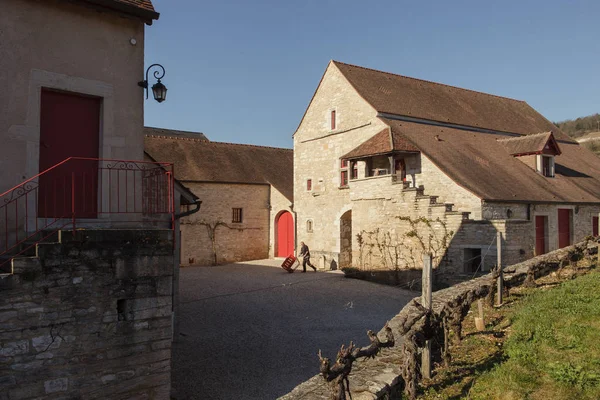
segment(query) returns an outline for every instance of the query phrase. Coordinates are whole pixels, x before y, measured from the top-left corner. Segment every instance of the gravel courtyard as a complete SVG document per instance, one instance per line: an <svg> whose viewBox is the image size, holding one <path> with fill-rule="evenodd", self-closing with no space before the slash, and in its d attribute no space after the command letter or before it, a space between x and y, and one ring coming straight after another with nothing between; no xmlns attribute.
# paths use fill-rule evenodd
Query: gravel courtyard
<svg viewBox="0 0 600 400"><path fill-rule="evenodd" d="M180 286L181 306L181 331L173 350L173 386L176 400L205 399L274 399L288 392L298 384L318 373L318 349L332 359L341 344L352 340L363 346L368 344L366 329L378 330L418 293L348 278L337 272L311 272L290 274L278 267L282 260L264 260L213 267L188 267L181 270Z"/></svg>

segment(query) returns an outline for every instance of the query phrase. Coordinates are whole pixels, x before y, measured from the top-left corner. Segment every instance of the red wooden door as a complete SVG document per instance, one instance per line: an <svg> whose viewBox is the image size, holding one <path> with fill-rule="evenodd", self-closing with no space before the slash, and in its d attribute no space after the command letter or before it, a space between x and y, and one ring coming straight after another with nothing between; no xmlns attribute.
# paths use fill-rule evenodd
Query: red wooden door
<svg viewBox="0 0 600 400"><path fill-rule="evenodd" d="M283 212L279 217L277 221L277 252L276 256L281 257L286 257L294 253L294 228L293 219L291 213L287 212Z"/></svg>
<svg viewBox="0 0 600 400"><path fill-rule="evenodd" d="M559 249L571 245L571 209L558 209L558 223Z"/></svg>
<svg viewBox="0 0 600 400"><path fill-rule="evenodd" d="M41 96L39 171L44 171L71 157L99 158L99 140L101 99L67 93L43 90ZM73 208L77 217L92 218L97 217L98 167L95 161L72 160L42 175L39 180L38 203L38 217L58 218L71 217Z"/></svg>
<svg viewBox="0 0 600 400"><path fill-rule="evenodd" d="M536 255L546 254L546 248L546 216L536 216L535 221L536 243Z"/></svg>
<svg viewBox="0 0 600 400"><path fill-rule="evenodd" d="M599 217L595 216L597 217L593 217L592 223L593 227L592 225L593 236L598 236L599 230L598 232L599 224Z"/></svg>

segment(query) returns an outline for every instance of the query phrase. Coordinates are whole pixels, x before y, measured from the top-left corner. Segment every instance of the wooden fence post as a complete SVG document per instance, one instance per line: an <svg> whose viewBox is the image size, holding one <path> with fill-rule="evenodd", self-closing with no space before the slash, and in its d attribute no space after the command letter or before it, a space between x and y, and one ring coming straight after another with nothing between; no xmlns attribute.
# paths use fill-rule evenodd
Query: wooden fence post
<svg viewBox="0 0 600 400"><path fill-rule="evenodd" d="M422 289L422 306L430 310L431 310L432 304L432 254L425 254L423 257ZM427 340L422 353L422 377L426 379L431 379L431 340Z"/></svg>
<svg viewBox="0 0 600 400"><path fill-rule="evenodd" d="M484 317L483 310L483 303L482 299L478 299L478 312L479 316L475 317L475 321L476 329L479 331L484 331L485 329Z"/></svg>
<svg viewBox="0 0 600 400"><path fill-rule="evenodd" d="M502 255L502 233L497 231L497 266L498 270L497 287L497 305L500 306L503 304L503 278Z"/></svg>

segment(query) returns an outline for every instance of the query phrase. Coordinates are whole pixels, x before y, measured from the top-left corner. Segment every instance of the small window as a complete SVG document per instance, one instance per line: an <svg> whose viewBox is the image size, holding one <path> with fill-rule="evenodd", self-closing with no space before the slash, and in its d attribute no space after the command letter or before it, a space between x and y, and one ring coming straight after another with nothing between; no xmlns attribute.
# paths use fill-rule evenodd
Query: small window
<svg viewBox="0 0 600 400"><path fill-rule="evenodd" d="M335 130L336 128L336 110L332 110L331 113L330 117L331 123L331 130Z"/></svg>
<svg viewBox="0 0 600 400"><path fill-rule="evenodd" d="M356 162L352 162L354 163L351 163L351 179L357 179L358 177L358 166Z"/></svg>
<svg viewBox="0 0 600 400"><path fill-rule="evenodd" d="M306 188L307 191L312 191L312 179L307 179Z"/></svg>
<svg viewBox="0 0 600 400"><path fill-rule="evenodd" d="M309 220L306 221L306 231L310 233L314 232L313 231L313 221L309 219Z"/></svg>
<svg viewBox="0 0 600 400"><path fill-rule="evenodd" d="M539 166L539 171L543 176L548 177L554 177L554 157L552 156L541 155L540 157Z"/></svg>
<svg viewBox="0 0 600 400"><path fill-rule="evenodd" d="M242 208L232 208L232 223L241 223L242 221L243 216L242 215Z"/></svg>
<svg viewBox="0 0 600 400"><path fill-rule="evenodd" d="M342 170L341 172L340 183L342 187L348 186L348 171L346 170Z"/></svg>
<svg viewBox="0 0 600 400"><path fill-rule="evenodd" d="M342 159L340 162L340 187L347 187L348 185L348 178L349 174L348 172L349 168L349 164L348 160Z"/></svg>

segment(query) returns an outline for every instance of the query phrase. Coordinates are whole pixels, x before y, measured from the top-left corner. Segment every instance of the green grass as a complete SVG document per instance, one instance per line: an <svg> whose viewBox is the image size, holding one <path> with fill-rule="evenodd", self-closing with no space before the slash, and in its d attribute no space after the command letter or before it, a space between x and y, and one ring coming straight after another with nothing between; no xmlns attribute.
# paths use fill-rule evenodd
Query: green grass
<svg viewBox="0 0 600 400"><path fill-rule="evenodd" d="M548 290L538 290L523 300L512 316L513 323L509 337L505 342L504 351L507 360L477 378L469 393L470 399L600 399L600 273L596 271Z"/></svg>

